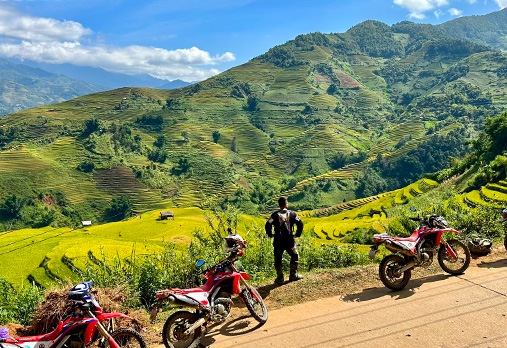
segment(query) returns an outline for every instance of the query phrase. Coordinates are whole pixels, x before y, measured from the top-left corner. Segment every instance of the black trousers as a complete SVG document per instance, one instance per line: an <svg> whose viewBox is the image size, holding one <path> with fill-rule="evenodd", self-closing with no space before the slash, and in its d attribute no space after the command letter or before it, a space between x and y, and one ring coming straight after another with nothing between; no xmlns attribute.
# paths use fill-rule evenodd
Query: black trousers
<svg viewBox="0 0 507 348"><path fill-rule="evenodd" d="M286 238L277 238L275 237L273 245L274 249L274 264L276 268L282 265L282 261L283 253L286 251L291 257L290 264L294 264L299 261L299 255L296 247L296 243L294 237Z"/></svg>

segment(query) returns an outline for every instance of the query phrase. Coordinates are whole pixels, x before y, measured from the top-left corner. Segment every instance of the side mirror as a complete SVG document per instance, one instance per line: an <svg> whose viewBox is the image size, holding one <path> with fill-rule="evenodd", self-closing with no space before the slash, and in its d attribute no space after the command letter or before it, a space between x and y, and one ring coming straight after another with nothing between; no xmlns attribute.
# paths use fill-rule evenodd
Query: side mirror
<svg viewBox="0 0 507 348"><path fill-rule="evenodd" d="M410 209L412 212L417 212L417 209L413 206L411 206Z"/></svg>
<svg viewBox="0 0 507 348"><path fill-rule="evenodd" d="M196 264L197 267L199 267L203 266L206 262L205 260L199 260Z"/></svg>
<svg viewBox="0 0 507 348"><path fill-rule="evenodd" d="M432 210L433 214L435 213L435 208L434 206Z"/></svg>

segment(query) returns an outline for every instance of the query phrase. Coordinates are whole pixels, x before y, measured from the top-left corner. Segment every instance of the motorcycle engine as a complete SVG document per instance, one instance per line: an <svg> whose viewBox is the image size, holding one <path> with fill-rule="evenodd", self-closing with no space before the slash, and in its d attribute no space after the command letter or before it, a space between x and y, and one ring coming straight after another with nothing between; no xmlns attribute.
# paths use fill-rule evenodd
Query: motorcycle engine
<svg viewBox="0 0 507 348"><path fill-rule="evenodd" d="M231 309L231 304L232 302L230 298L230 294L223 292L222 292L218 295L223 297L219 297L214 300L215 304L213 307L213 319L214 321L223 322L229 317Z"/></svg>
<svg viewBox="0 0 507 348"><path fill-rule="evenodd" d="M418 266L425 267L430 267L433 262L433 258L436 253L433 242L429 240L425 240L422 244L419 245L418 252L420 259L420 265Z"/></svg>

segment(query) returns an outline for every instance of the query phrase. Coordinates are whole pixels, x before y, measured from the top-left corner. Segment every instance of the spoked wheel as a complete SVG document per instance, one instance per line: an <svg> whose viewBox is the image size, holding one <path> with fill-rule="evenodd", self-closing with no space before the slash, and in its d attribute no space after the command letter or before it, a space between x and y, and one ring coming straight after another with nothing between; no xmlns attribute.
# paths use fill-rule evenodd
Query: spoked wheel
<svg viewBox="0 0 507 348"><path fill-rule="evenodd" d="M411 277L411 271L407 270L401 273L400 270L404 265L404 260L401 256L397 255L387 255L381 262L379 266L379 275L380 279L385 286L390 289L395 290L400 290L404 288L407 284Z"/></svg>
<svg viewBox="0 0 507 348"><path fill-rule="evenodd" d="M123 348L148 348L142 336L136 331L132 329L122 328L124 329L119 329L110 334L112 337L119 346Z"/></svg>
<svg viewBox="0 0 507 348"><path fill-rule="evenodd" d="M267 309L265 305L261 296L255 288L250 287L251 291L247 288L243 289L240 295L247 307L252 316L260 323L264 324L267 321L268 317Z"/></svg>
<svg viewBox="0 0 507 348"><path fill-rule="evenodd" d="M201 327L197 328L192 334L185 334L185 331L199 318L191 312L183 311L179 311L170 316L164 324L162 335L164 344L167 348L194 348L198 346L200 342L202 332Z"/></svg>
<svg viewBox="0 0 507 348"><path fill-rule="evenodd" d="M470 252L467 246L463 243L457 240L450 240L446 242L452 249L456 256L454 257L448 252L447 248L442 245L439 250L438 255L438 260L441 267L444 271L452 275L458 275L463 273L469 266L471 258Z"/></svg>

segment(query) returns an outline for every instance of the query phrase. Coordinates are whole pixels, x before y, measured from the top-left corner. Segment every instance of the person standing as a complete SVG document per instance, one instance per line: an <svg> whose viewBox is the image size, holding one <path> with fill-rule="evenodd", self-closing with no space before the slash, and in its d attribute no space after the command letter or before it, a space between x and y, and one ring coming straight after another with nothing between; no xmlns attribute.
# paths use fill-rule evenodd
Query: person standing
<svg viewBox="0 0 507 348"><path fill-rule="evenodd" d="M275 283L280 285L284 283L284 277L282 263L283 252L287 251L291 258L290 263L290 273L289 280L290 282L299 280L304 278L298 274L299 256L296 246L295 238L299 238L303 230L303 223L299 217L295 212L288 210L288 201L286 197L280 197L278 201L280 209L272 214L266 223L265 227L266 233L270 238L274 238L273 242L274 252L274 264L277 275ZM294 224L297 228L294 235ZM274 226L274 235L273 233Z"/></svg>

